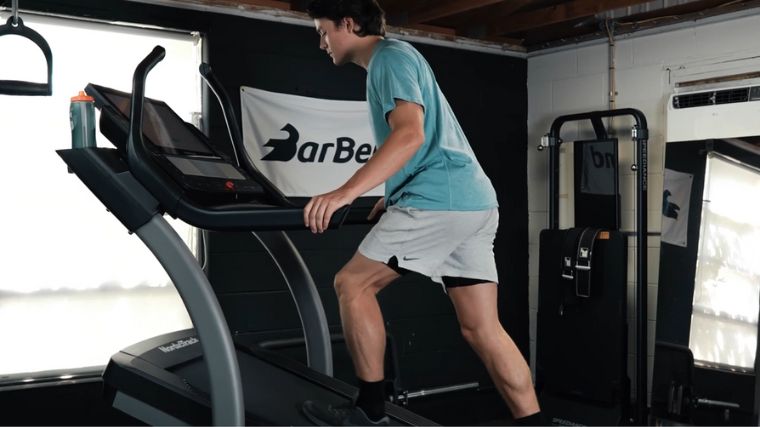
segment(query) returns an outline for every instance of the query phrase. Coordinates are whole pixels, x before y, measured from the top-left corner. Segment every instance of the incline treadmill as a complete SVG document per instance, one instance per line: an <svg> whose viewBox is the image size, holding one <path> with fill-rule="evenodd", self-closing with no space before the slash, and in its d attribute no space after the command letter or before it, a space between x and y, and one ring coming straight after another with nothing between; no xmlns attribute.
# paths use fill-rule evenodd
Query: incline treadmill
<svg viewBox="0 0 760 427"><path fill-rule="evenodd" d="M305 425L311 424L299 411L303 401L312 398L335 404L350 401L356 388L331 377L330 340L323 308L305 265L282 229L304 229L302 209L293 205L247 161L241 166L212 148L204 134L179 118L164 102L143 98L146 75L166 54L159 45L135 69L132 95L92 84L85 88L101 111L100 129L117 148L82 148L57 151L69 167L131 232L135 232L163 265L185 303L195 328L155 337L129 347L114 355L104 374L104 386L115 407L146 423L162 425L207 424L238 425L246 424ZM215 294L194 256L163 218L164 212L205 230L226 231L267 231L256 235L276 261L293 293L304 329L310 368L275 353L234 344ZM228 96L208 76L209 67L200 69L221 101L234 143L242 148ZM392 424L431 425L435 423L392 404L385 403ZM344 208L332 215L331 228L366 217L366 213Z"/></svg>

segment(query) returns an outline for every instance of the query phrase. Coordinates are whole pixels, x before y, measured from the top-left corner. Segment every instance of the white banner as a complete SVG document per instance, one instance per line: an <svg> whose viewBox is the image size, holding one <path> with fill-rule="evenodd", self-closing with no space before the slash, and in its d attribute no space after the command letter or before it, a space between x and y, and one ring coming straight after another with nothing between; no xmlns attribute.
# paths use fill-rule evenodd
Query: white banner
<svg viewBox="0 0 760 427"><path fill-rule="evenodd" d="M241 87L241 102L243 137L247 153L253 164L288 197L309 197L335 190L351 177L356 170L366 163L375 150L375 144L369 122L367 102L326 100L276 93L248 87ZM383 196L383 185L367 192L364 196Z"/></svg>
<svg viewBox="0 0 760 427"><path fill-rule="evenodd" d="M689 210L691 191L693 179L693 175L668 169L664 169L664 182L661 235L661 241L675 245L685 247L687 246L687 241Z"/></svg>

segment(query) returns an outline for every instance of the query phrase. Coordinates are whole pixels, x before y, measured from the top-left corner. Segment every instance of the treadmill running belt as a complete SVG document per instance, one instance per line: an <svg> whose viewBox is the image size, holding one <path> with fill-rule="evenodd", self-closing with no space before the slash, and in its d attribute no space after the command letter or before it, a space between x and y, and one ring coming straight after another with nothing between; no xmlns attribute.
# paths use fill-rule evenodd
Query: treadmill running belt
<svg viewBox="0 0 760 427"><path fill-rule="evenodd" d="M208 375L201 349L192 329L155 337L129 347L114 355L103 376L105 386L114 400L114 406L145 422L168 422L195 425L210 425L212 421ZM236 344L236 353L241 373L247 425L313 425L301 412L301 404L307 400L318 400L331 404L349 403L357 389L336 379L310 369L298 362L272 351ZM386 402L386 409L391 425L435 425L435 423L398 406ZM129 407L123 405L126 394Z"/></svg>
<svg viewBox="0 0 760 427"><path fill-rule="evenodd" d="M340 404L349 401L346 397L302 378L295 376L287 370L280 368L248 354L238 351L238 359L243 383L247 422L255 424L274 425L309 425L313 424L301 413L301 405L304 400L317 399L333 404ZM184 379L195 388L201 390L209 390L207 370L204 363L200 361L180 366L172 372Z"/></svg>

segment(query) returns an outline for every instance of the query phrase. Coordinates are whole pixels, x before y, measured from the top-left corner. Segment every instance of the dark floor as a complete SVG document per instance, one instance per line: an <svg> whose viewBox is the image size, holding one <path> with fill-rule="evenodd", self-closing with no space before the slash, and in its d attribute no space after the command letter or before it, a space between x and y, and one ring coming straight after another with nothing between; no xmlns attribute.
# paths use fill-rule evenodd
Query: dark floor
<svg viewBox="0 0 760 427"><path fill-rule="evenodd" d="M494 389L481 391L469 390L421 398L412 400L406 408L443 425L513 425L513 420L502 399Z"/></svg>
<svg viewBox="0 0 760 427"><path fill-rule="evenodd" d="M82 380L75 382L61 382L35 386L19 386L0 388L0 425L58 425L62 426L79 425L85 426L96 425L142 425L143 423L116 410L107 405L102 399L102 383L99 378L89 380Z"/></svg>
<svg viewBox="0 0 760 427"><path fill-rule="evenodd" d="M0 388L0 425L51 425L68 426L79 425L83 426L106 425L120 426L133 425L143 425L140 421L126 415L108 406L102 399L102 384L99 378L93 378L88 380L64 381L32 386L16 386ZM498 394L492 391L465 391L420 398L411 401L407 408L443 425L512 425L512 420Z"/></svg>

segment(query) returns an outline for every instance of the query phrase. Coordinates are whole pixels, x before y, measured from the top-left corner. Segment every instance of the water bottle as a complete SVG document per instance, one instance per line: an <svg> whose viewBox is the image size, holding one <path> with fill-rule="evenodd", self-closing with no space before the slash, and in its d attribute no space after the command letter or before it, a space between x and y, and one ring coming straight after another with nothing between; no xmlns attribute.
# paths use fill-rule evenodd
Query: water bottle
<svg viewBox="0 0 760 427"><path fill-rule="evenodd" d="M70 121L72 133L72 148L96 147L95 124L94 99L86 94L84 91L80 91L78 95L71 98L70 111Z"/></svg>

